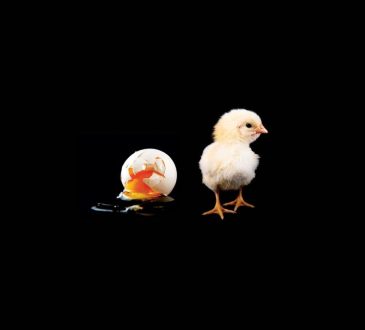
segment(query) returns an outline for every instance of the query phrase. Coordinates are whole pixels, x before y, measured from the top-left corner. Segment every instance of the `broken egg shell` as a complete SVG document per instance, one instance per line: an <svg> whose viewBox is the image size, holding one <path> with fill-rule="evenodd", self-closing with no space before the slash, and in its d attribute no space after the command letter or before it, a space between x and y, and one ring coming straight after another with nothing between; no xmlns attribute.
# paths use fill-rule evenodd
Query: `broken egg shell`
<svg viewBox="0 0 365 330"><path fill-rule="evenodd" d="M121 176L121 180L124 187L132 179L128 170L132 167L134 174L144 170L146 164L154 164L157 171L163 172L163 177L159 175L155 174L148 178L144 179L144 182L154 190L166 196L170 194L176 184L177 178L177 172L176 167L172 159L167 154L160 150L149 148L137 151L130 156L125 162L122 167Z"/></svg>

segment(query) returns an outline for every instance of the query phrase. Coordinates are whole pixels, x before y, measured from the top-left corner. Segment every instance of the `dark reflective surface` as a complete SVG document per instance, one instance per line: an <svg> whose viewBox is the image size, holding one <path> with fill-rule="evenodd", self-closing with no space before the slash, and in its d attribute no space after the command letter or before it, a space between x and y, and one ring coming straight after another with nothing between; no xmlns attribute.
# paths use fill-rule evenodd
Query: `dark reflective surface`
<svg viewBox="0 0 365 330"><path fill-rule="evenodd" d="M90 208L95 213L109 214L123 216L159 216L167 214L174 211L176 204L174 198L167 196L163 196L155 199L137 200L117 199L109 203L101 202Z"/></svg>

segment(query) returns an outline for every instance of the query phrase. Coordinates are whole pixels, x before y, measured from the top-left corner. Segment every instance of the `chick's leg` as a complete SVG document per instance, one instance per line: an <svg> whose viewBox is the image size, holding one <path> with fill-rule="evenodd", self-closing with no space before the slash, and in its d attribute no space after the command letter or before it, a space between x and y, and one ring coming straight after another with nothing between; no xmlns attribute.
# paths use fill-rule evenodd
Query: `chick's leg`
<svg viewBox="0 0 365 330"><path fill-rule="evenodd" d="M235 205L234 210L235 212L241 206L246 206L252 208L256 207L255 206L246 202L243 198L242 195L242 188L241 188L238 196L234 201L230 202L224 204L224 206L233 205Z"/></svg>
<svg viewBox="0 0 365 330"><path fill-rule="evenodd" d="M223 208L220 202L219 196L219 192L215 192L216 201L215 205L213 209L202 214L205 215L214 214L218 214L223 221L224 218L223 213L237 213L234 211Z"/></svg>

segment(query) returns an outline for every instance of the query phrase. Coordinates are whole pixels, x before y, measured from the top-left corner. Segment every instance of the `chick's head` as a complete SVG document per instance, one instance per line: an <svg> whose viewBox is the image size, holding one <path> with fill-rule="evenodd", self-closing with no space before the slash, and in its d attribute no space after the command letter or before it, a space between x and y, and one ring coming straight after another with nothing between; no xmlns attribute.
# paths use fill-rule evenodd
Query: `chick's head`
<svg viewBox="0 0 365 330"><path fill-rule="evenodd" d="M262 133L269 133L263 125L259 116L254 112L242 109L236 109L226 113L221 117L217 123L214 128L214 140L218 142L236 142L238 141L250 143L254 142Z"/></svg>

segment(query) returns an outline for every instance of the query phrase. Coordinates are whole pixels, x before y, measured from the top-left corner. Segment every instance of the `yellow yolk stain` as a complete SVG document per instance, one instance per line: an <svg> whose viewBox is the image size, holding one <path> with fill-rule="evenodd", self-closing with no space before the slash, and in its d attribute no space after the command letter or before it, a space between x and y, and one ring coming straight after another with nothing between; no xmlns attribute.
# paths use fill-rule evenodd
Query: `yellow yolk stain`
<svg viewBox="0 0 365 330"><path fill-rule="evenodd" d="M158 197L162 195L161 193L154 190L148 185L144 181L144 179L149 178L154 174L164 177L163 174L155 170L153 166L149 165L144 170L134 173L133 168L130 167L128 170L131 178L126 184L123 193L126 196L131 199L139 199L154 198Z"/></svg>

